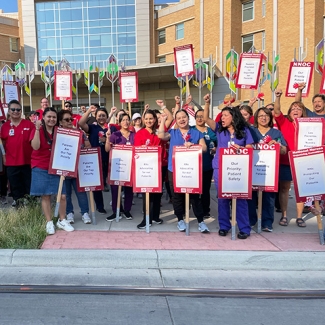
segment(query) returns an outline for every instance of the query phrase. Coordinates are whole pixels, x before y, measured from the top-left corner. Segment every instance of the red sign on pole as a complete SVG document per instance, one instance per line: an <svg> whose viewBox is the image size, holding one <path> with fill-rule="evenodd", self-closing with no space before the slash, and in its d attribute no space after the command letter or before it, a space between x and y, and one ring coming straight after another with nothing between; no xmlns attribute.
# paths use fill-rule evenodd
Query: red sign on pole
<svg viewBox="0 0 325 325"><path fill-rule="evenodd" d="M252 145L253 147L253 157L252 180L252 186L253 190L259 190L267 192L278 192L279 163L280 155L280 144L275 144L271 145L264 143L257 143Z"/></svg>
<svg viewBox="0 0 325 325"><path fill-rule="evenodd" d="M54 91L55 91L54 95L54 99L57 100L71 100L72 98L72 72L70 71L54 71Z"/></svg>
<svg viewBox="0 0 325 325"><path fill-rule="evenodd" d="M138 73L136 72L120 72L119 76L120 92L120 101L121 103L132 102L137 102L138 100Z"/></svg>
<svg viewBox="0 0 325 325"><path fill-rule="evenodd" d="M100 191L104 189L103 179L102 172L102 162L100 149L98 146L97 148L81 149L80 154L78 168L78 174L77 181L78 191L83 192L96 191Z"/></svg>
<svg viewBox="0 0 325 325"><path fill-rule="evenodd" d="M52 174L72 177L76 178L78 170L78 164L82 139L82 132L78 130L74 129L70 129L60 128L56 127L55 129L53 142L52 147L50 162L49 174Z"/></svg>
<svg viewBox="0 0 325 325"><path fill-rule="evenodd" d="M252 195L252 164L253 148L241 148L237 149L229 148L220 148L219 155L219 173L218 196L219 198L228 199L251 199Z"/></svg>
<svg viewBox="0 0 325 325"><path fill-rule="evenodd" d="M325 122L324 118L318 117L307 118L296 118L295 121L296 128L295 137L295 150L298 150L321 146L325 144Z"/></svg>
<svg viewBox="0 0 325 325"><path fill-rule="evenodd" d="M257 89L259 84L261 68L263 59L263 53L242 53L240 56L238 71L236 82L236 88L249 89Z"/></svg>
<svg viewBox="0 0 325 325"><path fill-rule="evenodd" d="M289 151L289 157L291 168L294 185L296 200L298 202L306 202L308 197L317 196L325 197L325 146L321 146L297 151Z"/></svg>
<svg viewBox="0 0 325 325"><path fill-rule="evenodd" d="M132 186L132 161L134 154L134 147L130 145L114 145L110 151L109 167L108 176L109 180L109 184L113 185L128 186Z"/></svg>
<svg viewBox="0 0 325 325"><path fill-rule="evenodd" d="M286 91L286 96L289 97L295 97L297 90L299 86L299 83L306 83L306 87L302 90L302 97L308 97L310 89L313 72L314 64L314 62L290 62Z"/></svg>
<svg viewBox="0 0 325 325"><path fill-rule="evenodd" d="M185 76L194 75L195 71L194 66L194 61L193 48L192 44L188 44L190 45L179 46L174 48L174 60L176 75L176 77L181 77Z"/></svg>
<svg viewBox="0 0 325 325"><path fill-rule="evenodd" d="M160 146L138 147L134 147L133 172L133 193L141 193L139 192L147 193L155 193L162 192L161 165L161 155L162 149Z"/></svg>
<svg viewBox="0 0 325 325"><path fill-rule="evenodd" d="M202 148L200 145L196 145L189 148L187 148L184 146L174 146L173 149L172 163L173 165L173 175L174 191L177 193L202 194Z"/></svg>

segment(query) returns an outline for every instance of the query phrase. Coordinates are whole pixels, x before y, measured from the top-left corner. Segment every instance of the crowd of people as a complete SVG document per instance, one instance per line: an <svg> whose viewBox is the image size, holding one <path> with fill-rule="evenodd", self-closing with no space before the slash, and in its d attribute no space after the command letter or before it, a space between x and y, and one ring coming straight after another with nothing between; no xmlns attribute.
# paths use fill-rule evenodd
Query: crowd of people
<svg viewBox="0 0 325 325"><path fill-rule="evenodd" d="M57 195L60 177L48 173L55 126L66 128L78 128L83 131L82 148L99 147L101 151L104 191L111 191L112 203L112 215L105 217L108 222L116 220L118 189L116 185L108 185L108 170L109 152L115 145L150 146L161 146L162 166L159 172L169 194L177 221L178 231L186 231L184 219L185 211L185 194L174 193L172 155L174 146L190 147L197 144L201 145L203 154L202 173L202 194L190 194L190 203L198 223L198 229L203 233L210 233L204 219L210 217L210 192L212 179L218 191L219 159L219 149L231 146L236 148L251 147L253 143L280 143L279 193L263 192L262 203L262 231L272 232L273 228L275 207L282 214L279 223L282 227L288 225L287 211L289 192L292 180L288 152L294 150L295 119L304 116L325 118L325 95L315 95L312 100L314 111L307 109L301 101L301 93L306 84L301 83L295 100L290 106L286 117L281 111L281 89L275 92L276 99L274 103L258 108L253 115L253 106L256 99L252 99L248 105L230 101L224 105L215 120L210 118L210 95L204 95L205 106L201 107L189 96L182 108L179 96L175 98L175 107L170 111L162 100L155 101L159 109L152 109L146 104L143 114L136 113L131 116L125 111L112 107L110 112L96 104L81 108L83 115L73 114L71 102L66 102L59 112L49 106L47 98L42 98L40 110L30 112L28 120L23 118L21 104L13 99L8 106L8 119L1 125L1 150L5 172L0 175L1 189L1 202L6 204L6 195L9 188L16 207L24 205L27 196L40 197L42 209L47 222L46 227L47 234L55 234L55 226L52 218L51 203L51 195ZM67 231L73 231L75 212L72 202L72 187L75 193L84 223L90 224L88 200L86 192L78 192L75 178L66 177L60 199L59 219L56 224L57 228ZM256 206L258 197L254 191L251 200L237 199L236 218L239 230L238 239L247 239L250 235L251 229L257 222ZM231 228L230 218L231 200L218 197L218 208L219 236L226 236ZM150 193L150 223L161 224L160 212L162 193ZM131 186L124 188L124 201L119 208L121 213L128 221L133 219L131 212L134 192ZM107 214L102 191L94 191L94 197L97 213ZM300 227L306 227L302 214L305 202L297 202L296 224ZM140 230L146 227L145 209L147 196L143 195L143 219L137 226ZM112 123L112 117L116 117L116 123ZM194 116L195 121L191 120L190 116ZM195 111L193 103L198 107Z"/></svg>

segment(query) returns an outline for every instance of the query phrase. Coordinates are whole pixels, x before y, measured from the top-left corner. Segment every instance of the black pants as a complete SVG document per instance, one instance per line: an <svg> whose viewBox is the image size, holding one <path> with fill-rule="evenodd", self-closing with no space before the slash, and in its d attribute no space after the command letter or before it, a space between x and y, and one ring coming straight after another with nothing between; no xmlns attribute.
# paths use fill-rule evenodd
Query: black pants
<svg viewBox="0 0 325 325"><path fill-rule="evenodd" d="M205 216L208 216L210 212L210 192L212 179L213 173L213 168L212 170L204 171L203 170L202 189L201 200L204 213Z"/></svg>
<svg viewBox="0 0 325 325"><path fill-rule="evenodd" d="M174 212L178 219L178 221L183 220L183 217L185 213L185 194L179 193L175 193L174 190L173 177L173 173L169 171L168 172L168 177L172 195ZM198 223L202 222L204 217L204 213L201 200L199 194L191 194L189 195L191 206L192 204L193 211L198 221Z"/></svg>
<svg viewBox="0 0 325 325"><path fill-rule="evenodd" d="M29 195L30 193L31 179L31 166L29 165L23 165L21 166L7 166L7 175L10 185L11 192L13 197L13 200L18 200L24 198L25 195Z"/></svg>
<svg viewBox="0 0 325 325"><path fill-rule="evenodd" d="M149 202L150 218L150 224L152 220L158 221L160 213L160 207L161 199L163 194L162 192L160 193L150 193L149 198L150 204ZM143 203L144 220L145 222L146 210L146 197L145 193L142 193ZM161 172L162 181L164 180L167 172L167 166L163 166Z"/></svg>
<svg viewBox="0 0 325 325"><path fill-rule="evenodd" d="M8 181L5 166L4 169L4 173L0 175L0 195L3 196L7 196L7 185Z"/></svg>

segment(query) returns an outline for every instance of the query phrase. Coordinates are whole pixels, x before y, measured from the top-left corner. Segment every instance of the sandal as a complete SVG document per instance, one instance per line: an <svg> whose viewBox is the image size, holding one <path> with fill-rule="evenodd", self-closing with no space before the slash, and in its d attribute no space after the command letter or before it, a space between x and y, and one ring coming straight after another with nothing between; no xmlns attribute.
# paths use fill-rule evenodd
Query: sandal
<svg viewBox="0 0 325 325"><path fill-rule="evenodd" d="M279 222L279 225L284 226L288 226L288 222L287 217L282 216Z"/></svg>
<svg viewBox="0 0 325 325"><path fill-rule="evenodd" d="M297 218L296 221L297 226L300 227L306 227L306 225L303 219L301 218Z"/></svg>

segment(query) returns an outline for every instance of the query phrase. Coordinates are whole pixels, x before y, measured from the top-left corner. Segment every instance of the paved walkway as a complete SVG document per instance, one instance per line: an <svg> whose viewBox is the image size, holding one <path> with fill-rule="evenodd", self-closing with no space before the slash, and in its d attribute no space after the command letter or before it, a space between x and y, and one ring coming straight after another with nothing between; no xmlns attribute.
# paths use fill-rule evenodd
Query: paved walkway
<svg viewBox="0 0 325 325"><path fill-rule="evenodd" d="M278 225L281 214L275 213L274 232L258 234L253 230L250 237L245 240L238 240L232 241L230 233L226 238L218 236L217 209L217 203L215 199L215 194L212 183L211 218L205 220L211 232L210 234L202 234L198 231L197 222L190 210L190 236L180 233L176 228L177 220L173 212L172 205L167 202L165 194L163 195L161 217L165 222L160 225L152 225L149 235L143 230L137 230L136 225L142 221L142 199L134 196L134 204L132 210L133 220L127 220L123 219L118 222L106 222L105 218L112 213L109 203L111 199L109 193L104 193L104 198L107 215L96 214L97 225L86 225L82 223L80 213L75 213L75 232L69 233L59 230L53 235L47 237L41 248L46 249L98 249L163 250L199 250L252 251L325 251L325 246L319 245L316 217L310 213L303 216L308 227L300 228L295 225L295 215L296 211L294 198L289 198L289 224L286 228ZM75 196L74 197L75 211L79 211Z"/></svg>

